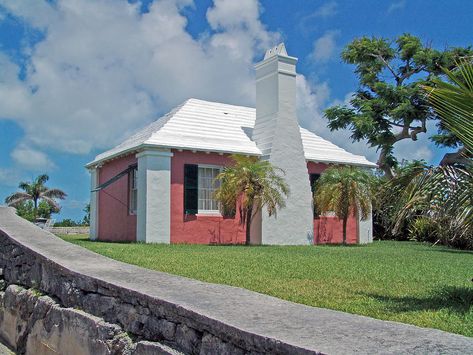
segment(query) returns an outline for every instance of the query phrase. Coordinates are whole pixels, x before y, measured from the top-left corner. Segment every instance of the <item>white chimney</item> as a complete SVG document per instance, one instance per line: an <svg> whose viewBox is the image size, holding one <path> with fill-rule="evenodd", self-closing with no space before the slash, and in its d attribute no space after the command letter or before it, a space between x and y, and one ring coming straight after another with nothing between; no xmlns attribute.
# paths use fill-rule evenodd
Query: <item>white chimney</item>
<svg viewBox="0 0 473 355"><path fill-rule="evenodd" d="M290 194L286 201L286 207L278 211L277 218L269 217L263 210L262 221L262 244L307 244L313 237L313 224L312 197L309 178L296 111L296 68L297 58L288 56L285 46L281 44L267 51L263 60L255 65L256 73L256 120L252 138L263 153L263 159L269 160L272 164L284 170L285 174L285 179L290 188Z"/></svg>

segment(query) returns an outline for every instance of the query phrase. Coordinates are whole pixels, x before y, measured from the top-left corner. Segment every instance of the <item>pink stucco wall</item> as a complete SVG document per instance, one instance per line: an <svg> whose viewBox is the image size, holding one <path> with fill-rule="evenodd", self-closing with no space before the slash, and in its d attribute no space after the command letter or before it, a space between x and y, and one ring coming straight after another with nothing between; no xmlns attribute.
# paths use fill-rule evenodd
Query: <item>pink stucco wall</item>
<svg viewBox="0 0 473 355"><path fill-rule="evenodd" d="M213 153L208 154L200 152L193 153L190 151L184 151L180 152L175 150L174 155L171 161L171 243L219 244L240 244L245 242L245 228L239 222L238 213L236 218L224 218L220 216L196 215L184 215L184 164L205 164L223 166L231 164L231 159L226 155L221 155Z"/></svg>
<svg viewBox="0 0 473 355"><path fill-rule="evenodd" d="M342 243L343 239L343 233L342 235L343 228L342 221L335 217L319 217L314 220L314 244ZM353 215L348 219L347 226L347 244L356 244L358 240L358 225L357 220ZM307 165L309 174L320 174L330 166L326 164L309 162Z"/></svg>
<svg viewBox="0 0 473 355"><path fill-rule="evenodd" d="M99 223L98 236L98 240L115 241L136 241L136 215L130 215L128 212L128 201L129 197L128 192L129 177L128 174L99 192L98 203L98 219ZM134 154L114 160L107 163L99 169L99 184L102 184L137 161Z"/></svg>
<svg viewBox="0 0 473 355"><path fill-rule="evenodd" d="M200 152L181 151L174 150L171 164L171 243L214 244L241 244L245 242L245 227L239 223L238 213L236 218L225 218L221 216L199 215L184 215L184 164L205 164L223 166L231 164L230 156L212 153L208 154ZM116 182L99 192L99 209L98 218L99 224L98 239L112 241L136 241L136 216L128 214L128 189L129 183L127 175ZM314 244L335 243L342 243L342 222L334 217L319 217L314 220ZM137 161L134 154L108 162L99 169L99 184L103 183ZM349 217L347 231L347 242L352 244L357 243L358 235L358 225L355 217ZM309 174L315 173L320 174L329 166L325 164L309 162L307 165Z"/></svg>

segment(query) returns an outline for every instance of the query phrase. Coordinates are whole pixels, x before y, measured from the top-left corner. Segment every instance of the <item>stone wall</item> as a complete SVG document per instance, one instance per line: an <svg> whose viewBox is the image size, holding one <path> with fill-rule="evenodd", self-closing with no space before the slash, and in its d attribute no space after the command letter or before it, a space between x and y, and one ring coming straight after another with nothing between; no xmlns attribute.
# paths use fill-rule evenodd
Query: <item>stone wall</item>
<svg viewBox="0 0 473 355"><path fill-rule="evenodd" d="M80 227L52 227L48 230L52 233L56 235L70 235L81 234L85 234L89 235L90 229L88 226L82 227L82 226Z"/></svg>
<svg viewBox="0 0 473 355"><path fill-rule="evenodd" d="M54 353L52 349L60 353L68 353L69 346L73 346L78 354L154 354L169 353L204 354L315 353L271 338L248 333L232 326L192 311L184 304L178 304L144 294L120 285L120 278L116 277L117 283L113 284L71 269L75 262L88 270L95 266L99 269L107 263L105 270L111 272L116 269L116 263L125 268L132 267L113 261L61 240L12 214L7 218L19 233L29 233L31 240L47 248L52 254L48 256L22 243L8 232L12 230L3 226L5 210L0 208L0 268L2 272L2 284L7 290L0 293L0 336L15 352L29 354ZM54 253L59 253L63 261L72 261L69 265L60 264L52 260ZM134 267L135 279L143 269ZM123 278L131 276L122 271Z"/></svg>
<svg viewBox="0 0 473 355"><path fill-rule="evenodd" d="M0 343L6 343L19 354L91 354L95 355L110 354L148 355L153 354L291 354L344 353L456 354L473 353L473 339L450 333L297 304L235 287L207 283L145 269L113 260L66 242L15 215L14 211L0 207Z"/></svg>

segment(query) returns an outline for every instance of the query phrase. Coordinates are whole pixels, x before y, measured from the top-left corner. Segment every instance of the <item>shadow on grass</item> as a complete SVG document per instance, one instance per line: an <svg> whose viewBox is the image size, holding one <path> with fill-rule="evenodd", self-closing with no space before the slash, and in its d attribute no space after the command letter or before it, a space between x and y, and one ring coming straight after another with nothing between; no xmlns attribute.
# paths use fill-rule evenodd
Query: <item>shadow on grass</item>
<svg viewBox="0 0 473 355"><path fill-rule="evenodd" d="M364 293L363 294L379 301L383 303L383 305L388 311L396 313L419 311L437 311L442 309L446 309L459 315L463 315L473 310L473 287L446 286L432 291L431 295L426 297L404 296L399 297L393 296L388 296L376 294Z"/></svg>

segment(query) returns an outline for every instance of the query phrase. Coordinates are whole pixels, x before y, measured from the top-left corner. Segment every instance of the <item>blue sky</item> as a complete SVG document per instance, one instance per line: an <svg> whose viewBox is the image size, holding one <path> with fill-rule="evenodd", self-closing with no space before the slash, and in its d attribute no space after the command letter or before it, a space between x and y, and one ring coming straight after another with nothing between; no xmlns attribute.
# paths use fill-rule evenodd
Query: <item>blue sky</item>
<svg viewBox="0 0 473 355"><path fill-rule="evenodd" d="M0 0L0 200L15 190L19 180L29 180L43 172L50 174L50 186L62 188L68 195L59 218L82 219L82 209L89 199L89 175L83 166L98 153L112 146L189 97L247 105L254 105L253 64L262 58L265 49L281 41L285 42L290 55L298 57L298 113L301 124L348 150L365 155L372 160L376 160L376 153L362 142L351 144L346 132L329 133L323 115L323 108L346 101L347 96L358 87L352 67L341 62L339 55L342 48L354 38L365 35L392 38L408 31L437 48L471 45L471 18L473 2L459 0L455 1L387 0L376 1L268 0L205 0L201 1L183 0L123 1L116 0L40 1ZM445 152L433 146L425 135L417 143L401 143L395 152L399 159L425 158L435 164Z"/></svg>

